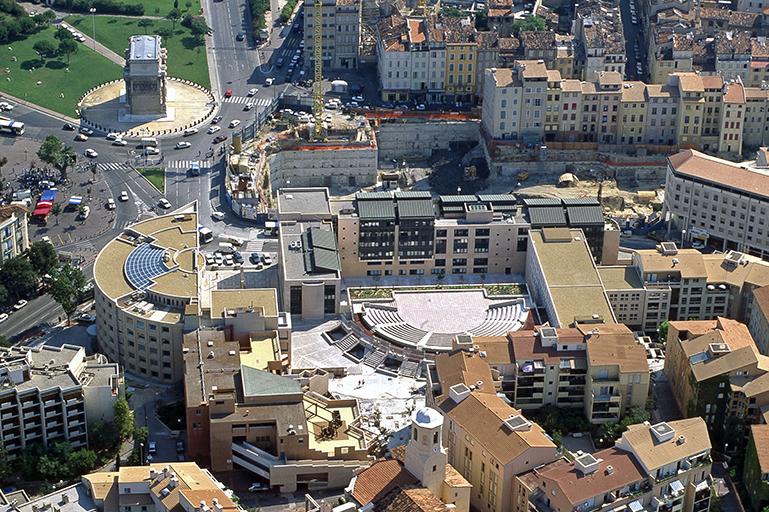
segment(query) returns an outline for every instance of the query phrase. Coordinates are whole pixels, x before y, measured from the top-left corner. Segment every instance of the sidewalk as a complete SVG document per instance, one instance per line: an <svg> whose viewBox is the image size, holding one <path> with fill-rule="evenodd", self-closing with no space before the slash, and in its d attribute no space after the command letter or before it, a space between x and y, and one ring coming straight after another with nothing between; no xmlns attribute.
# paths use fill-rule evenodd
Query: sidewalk
<svg viewBox="0 0 769 512"><path fill-rule="evenodd" d="M85 37L86 41L81 43L122 67L125 67L125 59L121 56L114 52L97 41L95 41L80 29L69 24L61 20L60 26L71 27L81 33Z"/></svg>

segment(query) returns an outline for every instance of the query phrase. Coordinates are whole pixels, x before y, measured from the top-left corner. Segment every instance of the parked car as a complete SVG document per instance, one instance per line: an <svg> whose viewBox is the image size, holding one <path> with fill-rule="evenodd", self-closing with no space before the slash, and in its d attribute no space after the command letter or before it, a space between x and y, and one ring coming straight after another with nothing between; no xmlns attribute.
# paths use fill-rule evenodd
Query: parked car
<svg viewBox="0 0 769 512"><path fill-rule="evenodd" d="M268 484L260 483L253 483L248 489L249 492L255 492L269 490L270 488Z"/></svg>
<svg viewBox="0 0 769 512"><path fill-rule="evenodd" d="M270 255L268 254L264 254L261 259L264 264L268 266L272 264L272 259Z"/></svg>
<svg viewBox="0 0 769 512"><path fill-rule="evenodd" d="M149 440L148 445L148 453L152 455L156 454L157 452L157 446L156 441L152 440Z"/></svg>
<svg viewBox="0 0 769 512"><path fill-rule="evenodd" d="M260 253L256 252L252 252L249 257L249 261L253 264L261 263Z"/></svg>
<svg viewBox="0 0 769 512"><path fill-rule="evenodd" d="M0 102L0 111L9 112L13 110L14 106L9 103L5 102Z"/></svg>
<svg viewBox="0 0 769 512"><path fill-rule="evenodd" d="M94 132L93 130L86 127L81 127L79 130L80 133L85 135L90 136L94 134Z"/></svg>
<svg viewBox="0 0 769 512"><path fill-rule="evenodd" d="M79 142L86 141L90 138L86 135L81 133L78 133L75 137L75 141L81 141Z"/></svg>
<svg viewBox="0 0 769 512"><path fill-rule="evenodd" d="M75 131L76 127L73 125L69 123L65 123L62 128L63 130L68 131Z"/></svg>
<svg viewBox="0 0 769 512"><path fill-rule="evenodd" d="M28 303L28 301L23 299L16 302L13 306L13 310L18 311L25 307Z"/></svg>
<svg viewBox="0 0 769 512"><path fill-rule="evenodd" d="M241 121L237 119L233 119L229 124L229 128L234 128L240 125Z"/></svg>
<svg viewBox="0 0 769 512"><path fill-rule="evenodd" d="M240 264L244 263L244 258L240 252L237 251L233 253L233 258L235 262L236 263Z"/></svg>
<svg viewBox="0 0 769 512"><path fill-rule="evenodd" d="M215 211L213 213L212 211L211 217L215 220L221 221L222 220L225 218L225 214L223 212Z"/></svg>
<svg viewBox="0 0 769 512"><path fill-rule="evenodd" d="M108 198L106 205L106 208L109 210L115 210L116 208L116 204L114 199L112 198Z"/></svg>
<svg viewBox="0 0 769 512"><path fill-rule="evenodd" d="M125 146L129 143L127 141L121 138L116 138L112 143L113 146Z"/></svg>
<svg viewBox="0 0 769 512"><path fill-rule="evenodd" d="M213 139L213 143L216 144L218 144L227 140L227 135L219 135Z"/></svg>
<svg viewBox="0 0 769 512"><path fill-rule="evenodd" d="M0 316L0 323L4 322L5 321L9 318L9 315L6 313L1 313Z"/></svg>
<svg viewBox="0 0 769 512"><path fill-rule="evenodd" d="M244 31L240 31L236 36L236 40L239 41L244 41L246 37L246 33Z"/></svg>
<svg viewBox="0 0 769 512"><path fill-rule="evenodd" d="M258 90L258 88L252 88L248 91L247 95L248 97L252 97L257 94Z"/></svg>
<svg viewBox="0 0 769 512"><path fill-rule="evenodd" d="M216 124L217 124L224 118L220 115L217 115L219 116L215 116L212 120L211 123L215 125Z"/></svg>
<svg viewBox="0 0 769 512"><path fill-rule="evenodd" d="M158 204L161 208L166 209L170 209L172 206L170 202L165 198L161 198L158 202Z"/></svg>
<svg viewBox="0 0 769 512"><path fill-rule="evenodd" d="M91 323L95 322L96 319L94 315L86 313L81 313L81 314L77 316L77 321L85 323Z"/></svg>
<svg viewBox="0 0 769 512"><path fill-rule="evenodd" d="M94 150L90 148L89 148L84 151L84 155L87 157L92 158L96 158L98 157L98 153Z"/></svg>
<svg viewBox="0 0 769 512"><path fill-rule="evenodd" d="M109 133L106 135L106 139L109 140L115 140L121 138L119 134L112 132L114 133Z"/></svg>

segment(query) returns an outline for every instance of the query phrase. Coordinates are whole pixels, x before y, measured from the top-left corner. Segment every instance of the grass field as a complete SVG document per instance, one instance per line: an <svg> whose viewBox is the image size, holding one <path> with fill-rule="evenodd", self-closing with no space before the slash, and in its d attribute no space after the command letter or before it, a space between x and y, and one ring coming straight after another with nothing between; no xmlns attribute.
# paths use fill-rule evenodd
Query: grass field
<svg viewBox="0 0 769 512"><path fill-rule="evenodd" d="M174 6L174 0L142 0L140 3L144 5L144 15L149 16L159 16L163 17L167 15ZM182 14L189 12L193 14L198 14L200 7L200 0L178 0L178 7ZM134 3L132 0L127 3Z"/></svg>
<svg viewBox="0 0 769 512"><path fill-rule="evenodd" d="M189 29L176 22L175 29L172 22L168 20L143 20L143 26L139 26L140 18L125 17L95 16L96 34L96 39L105 46L122 56L128 44L128 38L133 35L146 34L154 34L165 29L174 31L172 36L163 38L162 43L168 53L168 70L169 76L190 80L207 88L210 86L205 48L204 44L195 47L196 42ZM85 34L92 36L92 23L90 17L76 16L68 16L66 21L77 28Z"/></svg>
<svg viewBox="0 0 769 512"><path fill-rule="evenodd" d="M41 59L32 48L37 41L48 40L57 45L58 41L53 38L54 28L50 27L26 39L3 46L0 52L0 90L9 94L45 107L66 115L74 117L77 103L83 93L90 88L122 76L122 69L109 60L80 44L77 53L71 55L68 63L66 57ZM9 46L13 51L8 51Z"/></svg>
<svg viewBox="0 0 769 512"><path fill-rule="evenodd" d="M142 175L154 186L162 193L164 193L164 184L165 170L162 168L139 168L138 172Z"/></svg>

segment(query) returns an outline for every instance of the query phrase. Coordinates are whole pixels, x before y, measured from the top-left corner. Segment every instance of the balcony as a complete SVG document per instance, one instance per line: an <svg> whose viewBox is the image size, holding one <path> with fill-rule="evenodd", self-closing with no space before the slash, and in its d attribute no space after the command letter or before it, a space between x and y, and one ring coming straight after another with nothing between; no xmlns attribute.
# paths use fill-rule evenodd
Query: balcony
<svg viewBox="0 0 769 512"><path fill-rule="evenodd" d="M619 404L621 401L621 395L616 391L611 394L601 394L597 395L594 393L592 394L593 402L611 403L615 403Z"/></svg>

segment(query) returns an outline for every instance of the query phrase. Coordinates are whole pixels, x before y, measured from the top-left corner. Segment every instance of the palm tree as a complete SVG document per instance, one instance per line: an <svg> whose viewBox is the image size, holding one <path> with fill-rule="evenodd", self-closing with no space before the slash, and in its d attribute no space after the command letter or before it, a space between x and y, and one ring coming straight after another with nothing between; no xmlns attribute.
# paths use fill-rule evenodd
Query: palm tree
<svg viewBox="0 0 769 512"><path fill-rule="evenodd" d="M71 147L67 146L63 146L61 150L58 166L61 176L62 180L66 182L67 180L67 171L68 167L74 165L77 157L74 151Z"/></svg>
<svg viewBox="0 0 769 512"><path fill-rule="evenodd" d="M5 187L5 183L2 174L2 169L8 162L8 161L7 157L2 156L4 157L0 157L0 190L4 189Z"/></svg>

